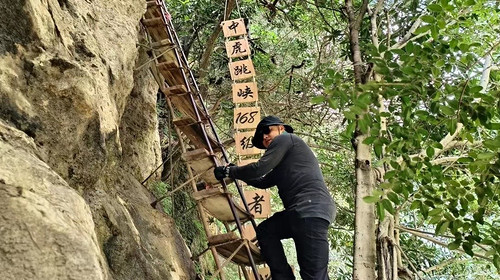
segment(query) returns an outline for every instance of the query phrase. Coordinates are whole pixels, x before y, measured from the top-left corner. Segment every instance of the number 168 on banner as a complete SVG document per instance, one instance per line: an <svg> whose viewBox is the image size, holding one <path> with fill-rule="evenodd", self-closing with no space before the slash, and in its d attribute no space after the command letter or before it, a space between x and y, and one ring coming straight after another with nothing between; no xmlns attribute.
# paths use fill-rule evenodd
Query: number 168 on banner
<svg viewBox="0 0 500 280"><path fill-rule="evenodd" d="M235 108L234 111L234 120L233 124L235 129L249 129L256 128L258 123L260 120L260 107L242 107L240 108Z"/></svg>

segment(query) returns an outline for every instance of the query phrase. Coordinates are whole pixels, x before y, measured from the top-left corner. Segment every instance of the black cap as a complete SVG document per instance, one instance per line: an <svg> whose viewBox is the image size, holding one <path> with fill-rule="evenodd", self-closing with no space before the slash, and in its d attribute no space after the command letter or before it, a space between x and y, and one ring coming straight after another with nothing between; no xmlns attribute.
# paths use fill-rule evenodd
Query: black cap
<svg viewBox="0 0 500 280"><path fill-rule="evenodd" d="M266 127L274 125L283 125L285 129L286 132L291 133L294 131L292 127L283 123L278 117L274 116L267 116L259 122L255 131L254 138L253 136L252 142L253 146L260 149L266 149L263 145L263 129Z"/></svg>

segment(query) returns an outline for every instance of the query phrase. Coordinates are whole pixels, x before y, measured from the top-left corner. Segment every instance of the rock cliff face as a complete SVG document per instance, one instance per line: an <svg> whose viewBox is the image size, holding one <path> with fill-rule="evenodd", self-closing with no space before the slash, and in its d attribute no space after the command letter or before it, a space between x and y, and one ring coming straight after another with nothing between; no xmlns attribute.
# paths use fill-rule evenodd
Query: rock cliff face
<svg viewBox="0 0 500 280"><path fill-rule="evenodd" d="M5 0L0 2L0 279L194 279L194 270L188 250L170 218L154 209L149 204L152 200L151 194L141 183L161 162L156 114L156 85L146 66L140 68L148 59L139 43L140 33L139 21L146 8L145 0Z"/></svg>

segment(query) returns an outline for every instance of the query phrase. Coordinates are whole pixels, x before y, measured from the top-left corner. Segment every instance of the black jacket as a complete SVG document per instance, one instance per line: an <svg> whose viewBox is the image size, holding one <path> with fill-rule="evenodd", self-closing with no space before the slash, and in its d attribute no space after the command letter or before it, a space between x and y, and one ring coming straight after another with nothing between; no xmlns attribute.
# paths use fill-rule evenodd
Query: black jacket
<svg viewBox="0 0 500 280"><path fill-rule="evenodd" d="M317 159L311 150L304 141L294 134L284 133L275 137L264 154L258 162L239 167L236 166L230 167L229 175L231 178L240 179L244 181L248 184L261 189L269 188L276 185L279 191L279 195L283 202L285 209L288 211L296 210L300 217L317 217L325 219L332 223L335 216L335 205L326 187Z"/></svg>

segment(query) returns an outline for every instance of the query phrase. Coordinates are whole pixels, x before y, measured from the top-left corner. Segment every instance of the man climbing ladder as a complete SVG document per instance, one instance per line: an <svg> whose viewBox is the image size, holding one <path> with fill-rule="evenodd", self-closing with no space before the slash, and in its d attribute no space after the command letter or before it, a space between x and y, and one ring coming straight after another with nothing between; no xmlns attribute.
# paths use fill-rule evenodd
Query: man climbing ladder
<svg viewBox="0 0 500 280"><path fill-rule="evenodd" d="M288 263L281 243L282 239L293 239L296 247L301 277L305 280L313 279L318 280L329 279L327 272L329 244L327 239L328 227L335 217L336 209L335 204L326 187L317 159L305 142L293 133L293 128L274 116L267 116L258 123L252 142L255 147L267 150L258 162L239 167L232 165L218 167L214 169L214 174L217 179L221 180L228 176L234 179L240 179L252 186L263 189L277 185L285 210L277 213L260 224L257 229L257 236L263 258L270 267L272 280L284 280L295 279L291 268Z"/></svg>

